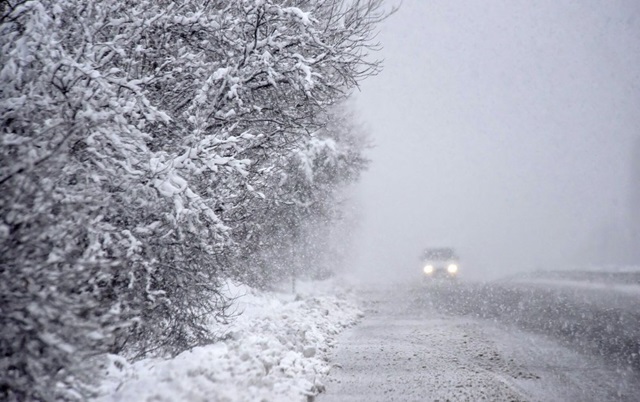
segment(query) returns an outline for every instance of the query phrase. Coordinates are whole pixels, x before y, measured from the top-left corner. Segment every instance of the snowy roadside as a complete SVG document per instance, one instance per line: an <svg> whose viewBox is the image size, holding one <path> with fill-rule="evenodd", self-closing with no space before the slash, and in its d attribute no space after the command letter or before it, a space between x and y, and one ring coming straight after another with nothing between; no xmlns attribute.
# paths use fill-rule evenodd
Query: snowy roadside
<svg viewBox="0 0 640 402"><path fill-rule="evenodd" d="M121 358L112 357L100 390L101 396L98 401L294 401L306 401L324 389L322 381L331 366L327 359L329 348L333 345L337 334L356 323L362 315L353 293L336 284L336 279L331 281L300 283L296 295L281 293L259 291L242 285L228 284L230 295L237 296L236 307L242 314L222 329L226 335L225 340L185 352L171 359L146 359L130 364Z"/></svg>
<svg viewBox="0 0 640 402"><path fill-rule="evenodd" d="M535 278L533 279L521 280L519 281L515 280L514 283L519 283L537 285L542 285L548 288L552 287L557 288L584 289L597 290L635 295L640 294L640 284L620 284L616 283L584 281L561 279L553 279Z"/></svg>

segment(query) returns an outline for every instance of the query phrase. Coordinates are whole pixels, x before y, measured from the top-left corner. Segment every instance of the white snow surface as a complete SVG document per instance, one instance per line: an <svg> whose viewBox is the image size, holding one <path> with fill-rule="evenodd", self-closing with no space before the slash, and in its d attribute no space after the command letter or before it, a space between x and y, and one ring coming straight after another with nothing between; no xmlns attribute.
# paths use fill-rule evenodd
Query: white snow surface
<svg viewBox="0 0 640 402"><path fill-rule="evenodd" d="M352 292L337 284L338 280L298 283L296 294L260 291L249 287L227 282L227 292L236 298L234 306L241 314L228 325L217 324L216 331L226 335L222 341L206 346L198 347L170 359L150 358L131 363L119 356L109 356L104 379L101 384L99 401L306 401L308 397L324 390L323 380L331 366L327 356L337 334L356 323L363 315Z"/></svg>
<svg viewBox="0 0 640 402"><path fill-rule="evenodd" d="M547 279L538 278L534 279L529 279L525 281L513 281L518 282L539 285L544 285L545 287L568 288L574 288L596 290L637 295L640 294L640 285L638 284L601 283L597 282L584 281L561 279Z"/></svg>

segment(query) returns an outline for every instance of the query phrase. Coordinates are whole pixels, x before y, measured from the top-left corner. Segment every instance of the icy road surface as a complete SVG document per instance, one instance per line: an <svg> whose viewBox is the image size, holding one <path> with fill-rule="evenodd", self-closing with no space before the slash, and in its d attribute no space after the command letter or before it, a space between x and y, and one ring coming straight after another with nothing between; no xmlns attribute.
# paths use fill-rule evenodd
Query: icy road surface
<svg viewBox="0 0 640 402"><path fill-rule="evenodd" d="M566 302L566 295L551 295L537 292L519 284L532 293L518 299L514 294L521 295L508 284L495 288L467 283L453 286L426 287L410 285L370 289L361 292L367 315L360 325L342 334L332 355L334 365L326 382L326 393L318 397L321 402L342 401L640 401L640 374L633 364L596 351L548 329L563 326L554 302ZM545 296L547 304L526 304L540 295ZM517 321L533 325L517 325L516 314L530 315ZM633 331L639 328L640 322L629 323ZM618 322L620 314L616 312L611 322ZM510 305L495 305L488 307L492 303L506 303ZM632 310L638 310L636 305L626 306ZM584 335L595 336L587 330Z"/></svg>

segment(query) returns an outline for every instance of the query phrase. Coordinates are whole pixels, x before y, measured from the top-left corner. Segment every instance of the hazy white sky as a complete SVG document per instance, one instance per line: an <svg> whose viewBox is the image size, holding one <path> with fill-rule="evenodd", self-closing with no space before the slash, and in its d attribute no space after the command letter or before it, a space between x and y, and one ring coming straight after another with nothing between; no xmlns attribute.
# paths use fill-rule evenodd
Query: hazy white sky
<svg viewBox="0 0 640 402"><path fill-rule="evenodd" d="M636 1L496 1L445 1L405 0L400 10L383 25L379 38L384 47L385 71L363 83L356 103L377 147L370 152L373 162L359 189L364 218L360 243L360 266L387 273L419 270L417 255L428 244L457 246L464 260L464 270L476 278L540 267L551 268L585 258L599 228L608 223L623 220L628 208L629 160L631 141L640 134L640 4Z"/></svg>

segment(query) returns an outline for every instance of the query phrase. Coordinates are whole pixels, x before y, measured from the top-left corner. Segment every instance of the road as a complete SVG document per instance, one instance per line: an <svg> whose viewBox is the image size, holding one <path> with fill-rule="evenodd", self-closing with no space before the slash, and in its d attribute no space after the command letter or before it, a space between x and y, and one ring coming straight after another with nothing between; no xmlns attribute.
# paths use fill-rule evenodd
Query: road
<svg viewBox="0 0 640 402"><path fill-rule="evenodd" d="M558 282L528 280L483 284L461 282L455 285L424 286L413 284L370 287L360 293L367 312L362 323L341 335L331 358L335 364L326 382L326 392L317 399L322 402L342 401L640 401L640 366L638 362L640 334L640 293L608 286L577 286L570 281Z"/></svg>

